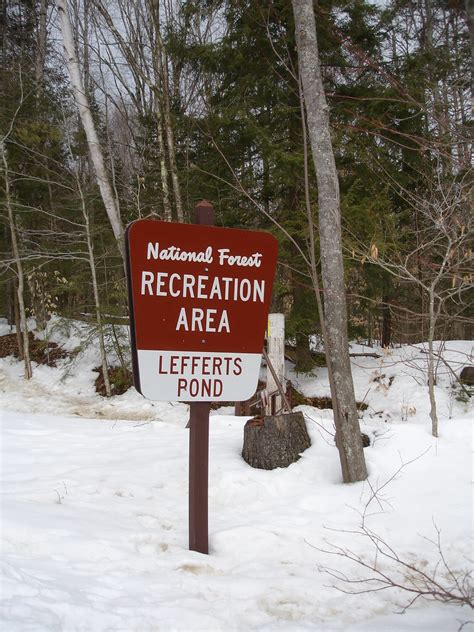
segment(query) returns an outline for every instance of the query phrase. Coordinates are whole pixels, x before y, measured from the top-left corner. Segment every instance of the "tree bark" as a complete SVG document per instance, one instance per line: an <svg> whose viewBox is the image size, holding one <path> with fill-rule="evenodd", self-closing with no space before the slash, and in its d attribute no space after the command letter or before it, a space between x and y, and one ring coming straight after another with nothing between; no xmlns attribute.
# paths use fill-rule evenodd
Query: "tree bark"
<svg viewBox="0 0 474 632"><path fill-rule="evenodd" d="M66 55L66 61L76 102L83 127L86 135L89 151L103 202L123 261L125 261L125 248L122 222L120 214L106 170L103 155L91 111L88 98L84 88L83 81L79 65L75 42L69 13L67 0L56 0L60 22L63 44Z"/></svg>
<svg viewBox="0 0 474 632"><path fill-rule="evenodd" d="M434 340L436 323L435 302L434 290L430 287L429 298L429 323L428 346L428 384L430 404L430 415L432 423L432 434L434 437L438 437L438 420L436 400L434 388L436 380L435 377L435 367L434 348L433 344Z"/></svg>
<svg viewBox="0 0 474 632"><path fill-rule="evenodd" d="M163 115L161 109L161 100L159 97L157 88L155 89L153 98L154 100L154 108L156 120L158 147L160 156L159 160L160 164L160 170L163 200L164 219L167 221L172 221L172 212L170 200L168 180L168 171L166 163L166 155L164 137Z"/></svg>
<svg viewBox="0 0 474 632"><path fill-rule="evenodd" d="M11 329L15 322L15 284L13 278L8 278L5 284L6 310L6 314L7 322Z"/></svg>
<svg viewBox="0 0 474 632"><path fill-rule="evenodd" d="M18 301L17 287L14 287L14 316L15 322L16 336L18 348L18 356L20 360L24 361L23 342L21 326L20 311Z"/></svg>
<svg viewBox="0 0 474 632"><path fill-rule="evenodd" d="M297 48L307 116L308 129L318 185L318 195L322 277L325 299L326 351L329 357L333 373L332 398L336 402L335 415L336 432L344 483L363 480L368 476L360 438L360 431L349 357L347 330L347 314L343 267L339 187L330 133L329 118L320 69L314 12L312 0L292 0L295 19Z"/></svg>
<svg viewBox="0 0 474 632"><path fill-rule="evenodd" d="M168 169L167 162L171 164L169 149L169 130L166 123L166 113L164 93L165 88L164 84L162 54L160 43L161 39L160 34L159 7L151 2L149 8L154 30L153 55L153 66L154 76L153 89L157 130L158 145L160 156L160 170L162 187L164 216L166 221L172 221L172 209L170 199L170 194L168 180ZM166 145L168 148L168 156L166 150Z"/></svg>
<svg viewBox="0 0 474 632"><path fill-rule="evenodd" d="M391 345L392 333L392 324L390 304L389 305L390 298L387 294L382 297L382 327L381 342L381 346L387 348Z"/></svg>
<svg viewBox="0 0 474 632"><path fill-rule="evenodd" d="M166 136L172 183L178 222L184 223L184 216L178 172L176 157L175 144L170 101L169 77L166 53L158 22L156 34L160 58L161 82L161 88L163 104L164 124Z"/></svg>
<svg viewBox="0 0 474 632"><path fill-rule="evenodd" d="M311 445L304 418L301 412L273 416L257 417L248 421L244 428L244 442L242 454L243 459L252 467L270 470L279 467L287 467L298 460L301 453Z"/></svg>
<svg viewBox="0 0 474 632"><path fill-rule="evenodd" d="M37 42L37 53L35 61L35 71L36 89L37 95L41 94L43 87L44 70L46 57L47 24L47 0L41 0L39 8L39 20Z"/></svg>

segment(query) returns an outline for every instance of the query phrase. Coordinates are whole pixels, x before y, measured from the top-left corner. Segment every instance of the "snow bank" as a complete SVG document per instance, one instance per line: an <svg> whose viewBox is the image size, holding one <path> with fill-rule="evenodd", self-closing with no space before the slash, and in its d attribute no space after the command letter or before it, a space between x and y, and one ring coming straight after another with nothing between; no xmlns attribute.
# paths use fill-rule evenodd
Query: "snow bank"
<svg viewBox="0 0 474 632"><path fill-rule="evenodd" d="M354 534L365 510L367 525L388 542L400 556L428 570L436 565L435 526L441 531L443 553L454 571L470 568L472 526L471 521L470 452L473 417L465 404L449 397L449 375L439 376L441 439L431 438L424 383L418 381L425 360L420 347L398 349L380 359L354 358L354 376L359 398L370 404L361 425L374 442L365 452L370 475L368 482L343 486L333 437L331 412L303 406L313 446L291 467L270 472L251 469L241 458L244 420L218 410L211 418L209 503L210 556L188 551L187 514L187 406L147 402L133 391L106 401L93 393L90 365L79 358L76 371L36 367L31 382L21 380L22 365L11 359L0 360L2 423L2 605L5 630L14 632L39 631L263 631L346 630L350 632L406 630L454 632L470 615L462 608L418 601L405 615L397 614L410 597L398 591L371 592L360 595L344 594L332 586L348 589L321 570L325 566L357 579L362 570L348 561L322 552L334 545L349 548L369 562L375 555L366 538ZM318 369L315 379L294 376L308 395L326 395L324 369ZM470 343L447 343L454 360L471 354ZM406 403L417 409L413 414L402 412ZM391 568L381 559L378 563L388 572ZM441 581L450 579L439 569Z"/></svg>

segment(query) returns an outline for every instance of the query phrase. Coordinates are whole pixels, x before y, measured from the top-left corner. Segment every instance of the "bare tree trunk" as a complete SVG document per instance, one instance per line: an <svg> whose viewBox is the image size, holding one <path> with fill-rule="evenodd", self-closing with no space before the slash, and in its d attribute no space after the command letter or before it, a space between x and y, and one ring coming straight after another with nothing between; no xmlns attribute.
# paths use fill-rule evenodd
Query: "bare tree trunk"
<svg viewBox="0 0 474 632"><path fill-rule="evenodd" d="M326 327L324 306L318 269L316 258L315 233L312 209L310 201L309 184L308 161L307 132L306 128L307 124L305 114L303 90L300 70L299 83L300 104L301 110L303 140L304 166L305 200L309 237L309 255L311 279L316 300L321 329L322 338L325 343L325 352L329 383L332 396L333 409L335 422L340 416L337 399L333 396L336 390L332 363L332 357L329 351L329 346L326 342L328 338ZM342 443L338 440L339 431L337 422L336 425L336 442L338 446ZM344 473L345 467L345 460L341 455L341 466Z"/></svg>
<svg viewBox="0 0 474 632"><path fill-rule="evenodd" d="M12 329L12 327L15 322L15 286L13 278L8 278L5 284L6 308L6 312L7 322L10 327L10 332ZM4 232L7 233L7 231Z"/></svg>
<svg viewBox="0 0 474 632"><path fill-rule="evenodd" d="M421 42L431 59L428 68L428 78L429 82L428 87L432 91L433 103L433 118L435 122L438 130L439 142L443 144L443 150L439 155L449 159L442 159L440 164L446 174L452 173L452 147L449 141L449 117L444 107L440 87L440 82L436 75L433 61L435 54L435 49L433 40L434 22L433 4L432 0L424 0L424 6L426 15L424 27L424 41Z"/></svg>
<svg viewBox="0 0 474 632"><path fill-rule="evenodd" d="M21 323L20 315L20 311L18 303L18 289L15 283L13 288L14 294L13 301L14 299L14 322L16 330L16 336L18 347L18 356L20 360L24 360L23 343Z"/></svg>
<svg viewBox="0 0 474 632"><path fill-rule="evenodd" d="M165 106L163 92L164 88L163 75L163 68L162 53L160 43L160 39L159 6L155 7L153 1L150 6L150 14L154 30L153 53L153 60L154 82L152 86L155 108L155 112L157 127L158 147L160 155L160 169L163 199L164 218L168 221L172 221L172 210L169 191L167 157L170 158L168 131L166 123ZM168 148L168 157L167 155L166 148Z"/></svg>
<svg viewBox="0 0 474 632"><path fill-rule="evenodd" d="M435 304L435 300L433 288L431 288L429 294L429 323L428 346L428 384L430 404L430 415L432 423L432 434L434 437L438 437L438 421L436 399L434 390L435 382L435 360L433 344L436 324Z"/></svg>
<svg viewBox="0 0 474 632"><path fill-rule="evenodd" d="M336 405L335 412L336 433L344 482L353 482L365 479L367 474L362 445L348 350L346 298L345 294L339 194L339 188L330 133L328 110L320 72L319 57L312 0L292 0L295 19L297 48L305 102L309 135L318 185L319 220L321 252L321 266L325 300L326 346L333 372L332 397Z"/></svg>
<svg viewBox="0 0 474 632"><path fill-rule="evenodd" d="M110 159L111 183L112 190L113 190L117 206L119 209L119 195L117 187L117 183L115 165L113 157L113 148L111 136L110 132L109 117L108 97L106 94L105 99L105 115L106 125L107 147L109 153Z"/></svg>
<svg viewBox="0 0 474 632"><path fill-rule="evenodd" d="M125 248L123 236L123 227L119 210L106 171L104 159L91 112L87 95L84 89L69 12L67 0L55 0L60 19L63 44L66 55L66 61L70 75L73 92L87 140L91 158L104 205L121 255L125 262Z"/></svg>
<svg viewBox="0 0 474 632"><path fill-rule="evenodd" d="M155 73L155 83L160 82L159 96L162 108L163 128L166 140L167 152L172 185L176 209L177 218L179 222L183 222L184 218L176 158L174 135L172 122L170 100L168 64L165 47L161 33L160 6L159 0L149 0L149 11L153 21L153 28L154 32L152 36L155 42L155 53L154 57Z"/></svg>
<svg viewBox="0 0 474 632"><path fill-rule="evenodd" d="M474 91L474 0L465 0L467 20L469 29L470 40L471 54L471 87Z"/></svg>
<svg viewBox="0 0 474 632"><path fill-rule="evenodd" d="M82 15L79 15L79 8L77 4L75 6L77 12L75 18L77 25L82 27L82 43L83 41L82 50L82 70L83 84L87 95L91 94L93 89L91 80L90 65L90 33L89 29L90 25L90 4L89 0L83 0L82 5Z"/></svg>
<svg viewBox="0 0 474 632"><path fill-rule="evenodd" d="M35 68L36 92L38 96L41 92L43 87L44 67L45 67L46 53L47 25L47 0L40 0L37 48L37 53L35 61Z"/></svg>
<svg viewBox="0 0 474 632"><path fill-rule="evenodd" d="M91 275L98 332L102 371L105 389L107 397L112 396L105 345L99 293L93 246L90 223L90 218L79 177L77 174L77 184L81 202L82 213L85 221L85 229Z"/></svg>
<svg viewBox="0 0 474 632"><path fill-rule="evenodd" d="M163 118L160 100L158 92L155 88L153 97L155 106L155 113L157 128L158 149L160 154L160 170L163 200L164 217L166 221L172 221L172 211L170 201L168 181L168 171L166 161L165 145L163 131L164 131Z"/></svg>
<svg viewBox="0 0 474 632"><path fill-rule="evenodd" d="M382 296L382 326L381 343L382 347L388 348L391 344L392 332L392 327L391 310L389 302L391 298L387 295Z"/></svg>
<svg viewBox="0 0 474 632"><path fill-rule="evenodd" d="M17 288L17 294L19 313L19 322L21 333L22 348L25 371L25 378L29 380L32 376L32 369L29 351L29 343L26 312L24 300L24 289L25 283L23 267L19 251L15 221L11 200L9 176L9 171L4 140L0 141L0 148L4 172L5 194L5 202L7 210L11 236L13 256L17 270L18 285ZM20 340L20 337L17 329L17 335Z"/></svg>
<svg viewBox="0 0 474 632"><path fill-rule="evenodd" d="M170 105L169 90L169 80L166 56L162 39L160 33L157 33L160 51L162 85L164 124L166 134L169 162L170 163L171 177L178 221L182 223L184 220L184 216L181 195L176 158L175 144Z"/></svg>

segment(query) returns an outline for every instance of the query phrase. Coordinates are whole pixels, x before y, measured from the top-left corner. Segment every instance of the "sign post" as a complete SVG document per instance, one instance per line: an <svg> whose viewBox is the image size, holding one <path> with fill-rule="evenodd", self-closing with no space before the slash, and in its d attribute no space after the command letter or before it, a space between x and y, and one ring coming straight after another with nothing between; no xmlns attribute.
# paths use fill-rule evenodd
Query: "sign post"
<svg viewBox="0 0 474 632"><path fill-rule="evenodd" d="M210 402L191 402L189 424L190 428L189 449L189 509L188 513L189 527L189 549L208 555L208 476L209 454L209 426ZM199 225L214 225L214 209L209 203L203 201L195 206L195 223Z"/></svg>
<svg viewBox="0 0 474 632"><path fill-rule="evenodd" d="M178 224L148 219L133 221L126 230L127 270L131 324L132 360L135 387L144 396L153 400L186 402L190 404L189 502L189 549L208 554L208 446L210 401L245 401L256 391L277 256L277 241L269 233L213 227L213 206L203 200L195 208L196 224Z"/></svg>

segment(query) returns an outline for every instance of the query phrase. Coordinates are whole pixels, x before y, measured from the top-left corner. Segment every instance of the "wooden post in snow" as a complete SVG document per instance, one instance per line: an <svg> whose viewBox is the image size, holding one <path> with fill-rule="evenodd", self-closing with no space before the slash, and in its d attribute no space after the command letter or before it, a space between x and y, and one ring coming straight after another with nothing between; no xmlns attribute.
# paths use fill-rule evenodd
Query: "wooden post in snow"
<svg viewBox="0 0 474 632"><path fill-rule="evenodd" d="M268 332L267 339L268 351L267 349L268 356L277 378L284 389L285 375L284 353L285 351L285 325L284 314L276 313L270 313L268 319ZM269 398L265 413L268 415L276 414L282 409L283 405L282 396L279 394ZM278 385L267 363L266 382L268 395L278 390Z"/></svg>
<svg viewBox="0 0 474 632"><path fill-rule="evenodd" d="M190 402L190 414L189 425L190 429L189 452L189 549L205 554L209 553L208 542L208 484L209 450L209 431L210 401ZM202 226L214 226L214 207L208 202L203 200L195 206L195 223Z"/></svg>

